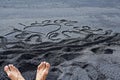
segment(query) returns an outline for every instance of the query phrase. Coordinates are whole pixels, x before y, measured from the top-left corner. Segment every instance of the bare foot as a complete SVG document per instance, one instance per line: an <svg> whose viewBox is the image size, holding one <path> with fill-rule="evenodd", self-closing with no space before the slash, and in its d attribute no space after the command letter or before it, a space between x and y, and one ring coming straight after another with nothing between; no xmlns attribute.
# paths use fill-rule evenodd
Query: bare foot
<svg viewBox="0 0 120 80"><path fill-rule="evenodd" d="M46 80L46 78L48 74L50 66L50 64L46 62L40 62L42 63L38 66L37 71L36 80Z"/></svg>
<svg viewBox="0 0 120 80"><path fill-rule="evenodd" d="M4 71L7 73L8 77L12 80L25 80L22 76L18 69L14 66L11 64L9 65L4 67Z"/></svg>

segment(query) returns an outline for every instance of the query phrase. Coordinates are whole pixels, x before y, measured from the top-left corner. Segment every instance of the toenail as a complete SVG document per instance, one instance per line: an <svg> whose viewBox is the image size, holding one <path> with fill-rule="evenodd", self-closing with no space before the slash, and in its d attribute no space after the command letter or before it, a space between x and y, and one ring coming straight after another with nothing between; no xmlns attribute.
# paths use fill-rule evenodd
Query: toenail
<svg viewBox="0 0 120 80"><path fill-rule="evenodd" d="M9 66L12 66L12 64L9 64Z"/></svg>
<svg viewBox="0 0 120 80"><path fill-rule="evenodd" d="M5 66L4 70L6 71L8 67L9 66Z"/></svg>
<svg viewBox="0 0 120 80"><path fill-rule="evenodd" d="M7 64L5 67L6 68L8 68Z"/></svg>
<svg viewBox="0 0 120 80"><path fill-rule="evenodd" d="M42 63L47 63L45 61Z"/></svg>

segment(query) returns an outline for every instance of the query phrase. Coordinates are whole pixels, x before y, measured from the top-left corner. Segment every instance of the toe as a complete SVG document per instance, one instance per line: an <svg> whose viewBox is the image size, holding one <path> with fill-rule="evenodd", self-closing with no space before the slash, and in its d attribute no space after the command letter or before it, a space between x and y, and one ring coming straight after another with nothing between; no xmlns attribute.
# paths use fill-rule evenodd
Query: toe
<svg viewBox="0 0 120 80"><path fill-rule="evenodd" d="M46 67L45 62L41 62L41 63L38 67L39 72L40 71L43 71L45 68Z"/></svg>
<svg viewBox="0 0 120 80"><path fill-rule="evenodd" d="M46 68L49 69L50 68L50 64L48 63L46 63Z"/></svg>
<svg viewBox="0 0 120 80"><path fill-rule="evenodd" d="M8 66L5 66L4 69L5 72L10 72L10 70Z"/></svg>
<svg viewBox="0 0 120 80"><path fill-rule="evenodd" d="M11 64L9 64L10 71L14 71L13 65Z"/></svg>
<svg viewBox="0 0 120 80"><path fill-rule="evenodd" d="M46 62L44 60L43 65L44 63L44 68L46 68Z"/></svg>
<svg viewBox="0 0 120 80"><path fill-rule="evenodd" d="M7 74L8 76L10 73L10 71L9 66L5 66L4 69L4 70Z"/></svg>
<svg viewBox="0 0 120 80"><path fill-rule="evenodd" d="M44 75L47 75L49 71L50 65L49 63L46 63L46 67L44 71Z"/></svg>
<svg viewBox="0 0 120 80"><path fill-rule="evenodd" d="M44 65L42 61L40 65L39 63L38 69L41 69L43 66Z"/></svg>
<svg viewBox="0 0 120 80"><path fill-rule="evenodd" d="M43 62L43 69L42 67L43 71L46 67L46 62Z"/></svg>

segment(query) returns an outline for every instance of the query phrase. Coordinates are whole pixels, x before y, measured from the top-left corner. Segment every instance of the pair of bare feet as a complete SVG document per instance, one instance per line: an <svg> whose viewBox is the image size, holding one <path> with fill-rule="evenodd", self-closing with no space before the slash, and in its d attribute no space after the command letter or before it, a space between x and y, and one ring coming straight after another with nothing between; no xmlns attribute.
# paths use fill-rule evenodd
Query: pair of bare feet
<svg viewBox="0 0 120 80"><path fill-rule="evenodd" d="M7 73L8 77L12 80L25 80L18 69L14 66L11 64L8 65L4 67L4 71ZM50 64L46 62L42 62L40 63L42 64L38 65L36 77L36 80L45 80L49 71L50 65Z"/></svg>

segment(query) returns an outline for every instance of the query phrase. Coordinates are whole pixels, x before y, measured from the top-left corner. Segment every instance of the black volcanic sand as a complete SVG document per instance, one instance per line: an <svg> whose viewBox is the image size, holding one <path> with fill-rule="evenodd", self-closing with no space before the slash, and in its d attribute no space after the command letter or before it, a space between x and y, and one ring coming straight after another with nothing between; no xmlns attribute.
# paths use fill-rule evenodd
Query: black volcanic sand
<svg viewBox="0 0 120 80"><path fill-rule="evenodd" d="M52 41L46 42L42 42L34 44L30 44L24 41L25 39L20 40L16 42L8 42L6 38L3 36L0 37L1 41L0 62L0 80L9 80L7 76L3 70L4 66L8 64L13 64L19 69L26 80L35 80L37 66L41 63L39 62L45 61L49 62L51 65L50 71L48 75L47 80L120 80L120 33L112 33L110 34L106 32L104 35L103 33L99 34L90 32L92 33L88 34L83 38L79 37L75 38L64 39L58 42ZM12 44L13 46L8 48L8 44L9 45ZM90 29L89 29L85 31L90 31Z"/></svg>

